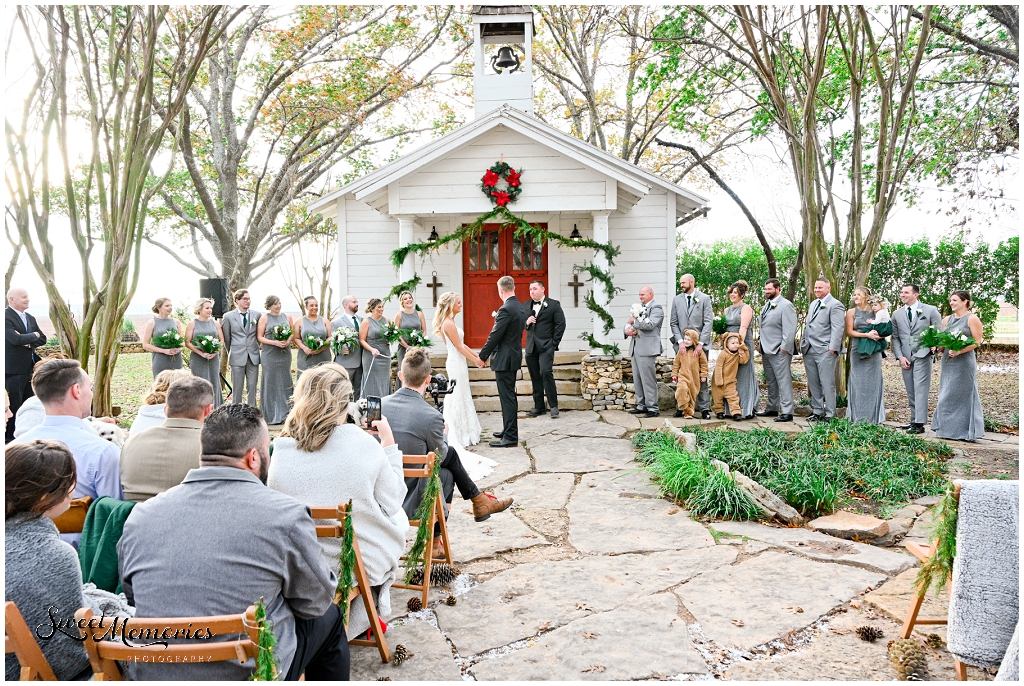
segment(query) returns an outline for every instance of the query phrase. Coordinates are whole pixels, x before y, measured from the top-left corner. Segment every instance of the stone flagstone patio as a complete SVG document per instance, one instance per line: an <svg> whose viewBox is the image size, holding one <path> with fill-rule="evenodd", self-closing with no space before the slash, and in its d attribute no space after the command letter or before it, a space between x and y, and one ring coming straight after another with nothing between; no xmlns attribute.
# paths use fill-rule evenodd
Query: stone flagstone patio
<svg viewBox="0 0 1024 686"><path fill-rule="evenodd" d="M778 528L746 522L697 523L678 507L659 497L658 489L633 462L628 435L642 426L634 416L621 412L566 411L559 419L520 417L521 447L510 449L472 448L500 464L479 486L516 499L512 509L476 524L468 503L456 497L449 520L453 553L463 573L450 588L458 604L446 605L447 589L432 589L428 607L411 615L405 608L410 592L394 588L387 640L391 649L402 643L413 656L401 666L382 663L373 648L352 648L352 680L605 680L667 679L802 680L891 680L896 677L886 658L886 641L896 637L911 597L917 561L900 548L883 548L840 539L806 529ZM931 679L952 680L953 659L944 649L926 648ZM866 623L882 628L885 638L872 644L859 640L853 631ZM929 596L923 614L945 614L945 598ZM500 425L500 415L481 414L486 436ZM921 626L918 638L933 632L945 638L945 627ZM970 679L992 679L986 672L970 668ZM645 424L645 428L661 428L664 418ZM802 423L780 427L800 431Z"/></svg>

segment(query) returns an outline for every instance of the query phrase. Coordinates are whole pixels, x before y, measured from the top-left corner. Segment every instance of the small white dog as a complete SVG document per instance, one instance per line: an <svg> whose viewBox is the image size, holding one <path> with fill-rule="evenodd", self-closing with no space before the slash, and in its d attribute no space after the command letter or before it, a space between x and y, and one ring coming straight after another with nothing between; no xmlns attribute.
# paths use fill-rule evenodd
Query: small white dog
<svg viewBox="0 0 1024 686"><path fill-rule="evenodd" d="M122 447L126 439L126 434L124 430L115 424L102 421L95 418L91 420L92 429L102 438L120 447Z"/></svg>

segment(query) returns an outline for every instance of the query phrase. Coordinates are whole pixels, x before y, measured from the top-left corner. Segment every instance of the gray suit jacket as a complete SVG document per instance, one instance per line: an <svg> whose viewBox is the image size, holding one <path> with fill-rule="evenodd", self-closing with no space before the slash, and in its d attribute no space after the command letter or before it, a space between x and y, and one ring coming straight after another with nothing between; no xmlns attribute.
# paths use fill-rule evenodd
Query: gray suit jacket
<svg viewBox="0 0 1024 686"><path fill-rule="evenodd" d="M796 352L795 341L797 317L793 304L787 299L780 295L774 300L768 302L762 307L760 315L760 329L759 346L762 354L776 354L783 349L792 355Z"/></svg>
<svg viewBox="0 0 1024 686"><path fill-rule="evenodd" d="M661 354L663 350L661 339L661 331L664 319L663 307L652 300L647 305L648 316L644 321L638 320L632 325L638 332L636 336L623 336L629 339L629 356L656 356Z"/></svg>
<svg viewBox="0 0 1024 686"><path fill-rule="evenodd" d="M918 337L927 327L933 325L937 327L941 327L941 315L936 307L919 302L913 307L913 324L908 321L907 306L902 306L891 315L891 321L893 328L893 334L891 339L893 352L896 357L905 357L909 359L926 357L930 352L929 348L919 346Z"/></svg>
<svg viewBox="0 0 1024 686"><path fill-rule="evenodd" d="M444 432L444 419L440 412L413 390L404 387L382 399L382 414L388 421L397 444L403 455L423 455L440 450L442 459L447 455L448 446ZM403 507L408 517L413 518L422 499L427 480L423 478L406 478L407 492Z"/></svg>
<svg viewBox="0 0 1024 686"><path fill-rule="evenodd" d="M334 361L340 364L347 369L354 369L361 368L362 361L362 348L358 344L350 347L350 352L346 355L339 354L334 356ZM352 316L344 312L331 322L331 329L332 333L337 331L342 327L348 327L354 330L358 336L359 327Z"/></svg>
<svg viewBox="0 0 1024 686"><path fill-rule="evenodd" d="M190 617L242 613L263 596L278 644L275 652L284 673L289 669L296 649L295 618L310 619L322 616L333 602L337 581L320 544L308 508L293 498L266 487L253 473L228 466L210 466L191 470L181 484L133 508L117 546L119 569L125 595L141 617ZM214 679L246 679L255 668L252 660L243 665L233 660L206 664L135 664L136 678L149 680Z"/></svg>
<svg viewBox="0 0 1024 686"><path fill-rule="evenodd" d="M695 289L691 296L691 306L687 309L687 294L676 295L672 302L670 318L670 329L674 340L673 344L678 350L678 342L682 340L684 330L689 328L696 330L699 334L699 342L708 350L711 345L711 337L713 329L713 310L711 300L709 296Z"/></svg>
<svg viewBox="0 0 1024 686"><path fill-rule="evenodd" d="M225 345L228 350L228 365L233 366L245 366L247 359L255 364L260 364L260 349L256 334L258 321L262 313L251 308L248 311L249 318L248 327L244 329L241 313L236 309L230 311L223 316L222 327L225 339Z"/></svg>
<svg viewBox="0 0 1024 686"><path fill-rule="evenodd" d="M802 353L831 351L839 354L842 350L842 344L845 331L845 306L829 294L822 299L816 299L810 305L802 333L800 349Z"/></svg>

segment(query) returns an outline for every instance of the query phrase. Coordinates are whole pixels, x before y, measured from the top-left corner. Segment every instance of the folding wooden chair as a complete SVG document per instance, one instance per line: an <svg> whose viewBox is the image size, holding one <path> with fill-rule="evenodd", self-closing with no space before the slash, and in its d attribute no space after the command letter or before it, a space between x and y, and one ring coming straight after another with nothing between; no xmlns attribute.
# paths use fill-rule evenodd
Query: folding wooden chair
<svg viewBox="0 0 1024 686"><path fill-rule="evenodd" d="M336 596L336 603L349 603L357 597L361 597L370 622L370 640L359 638L349 639L349 645L376 647L384 663L390 662L390 654L384 634L380 631L380 622L358 543L358 538L353 531L353 545L355 556L355 573L357 586L351 590L349 597L345 599ZM337 524L316 525L317 536L321 538L342 538L344 520L349 516L346 504L340 504L334 507L310 507L313 519L337 519ZM346 616L350 618L350 613Z"/></svg>
<svg viewBox="0 0 1024 686"><path fill-rule="evenodd" d="M916 594L906 616L900 635L904 639L910 638L915 625L947 625L948 619L944 617L918 618L919 613L925 598L926 591ZM935 550L935 545L925 545L910 541L905 543L906 549L919 560L923 563L932 556ZM967 681L966 665L960 661L954 660L956 678L960 681ZM960 491L960 485L956 484L954 488L954 497L959 501ZM950 595L952 590L952 579L948 579L947 584Z"/></svg>
<svg viewBox="0 0 1024 686"><path fill-rule="evenodd" d="M449 564L454 563L450 548L450 542L444 514L443 493L439 490L429 516L428 527L430 534L427 544L428 553L424 556L423 579L421 584L407 584L403 582L396 582L392 586L421 592L423 607L427 606L429 594L431 570L433 562L445 562ZM432 471L436 455L432 453L427 455L403 455L404 474L406 478L428 478ZM444 556L436 559L433 555L433 549L432 542L435 523L439 525L443 544ZM421 520L410 520L409 524L413 527L418 527ZM407 559L406 555L401 559Z"/></svg>
<svg viewBox="0 0 1024 686"><path fill-rule="evenodd" d="M5 605L5 654L14 653L21 667L20 674L20 681L38 680L56 681L57 679L41 649L15 603L8 601Z"/></svg>
<svg viewBox="0 0 1024 686"><path fill-rule="evenodd" d="M258 627L255 616L256 606L250 606L244 614L202 617L170 618L119 618L109 617L95 618L91 608L82 608L76 612L79 629L94 672L94 680L124 680L115 661L181 664L218 662L236 659L242 664L256 657L258 650ZM125 643L150 643L166 631L180 630L209 630L213 640L181 644L129 645ZM141 631L140 637L134 641L121 641L121 622L127 622L124 633ZM100 640L114 622L119 622L114 640ZM216 641L220 636L246 634L246 638Z"/></svg>
<svg viewBox="0 0 1024 686"><path fill-rule="evenodd" d="M60 533L67 534L82 533L88 510L93 500L90 496L86 496L81 498L73 499L68 510L63 514L53 520Z"/></svg>

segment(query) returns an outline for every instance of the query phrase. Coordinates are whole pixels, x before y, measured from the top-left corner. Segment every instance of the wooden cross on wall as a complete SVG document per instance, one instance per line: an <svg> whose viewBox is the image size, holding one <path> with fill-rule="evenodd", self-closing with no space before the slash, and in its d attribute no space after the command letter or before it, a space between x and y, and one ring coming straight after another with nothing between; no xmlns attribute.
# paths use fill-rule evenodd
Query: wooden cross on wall
<svg viewBox="0 0 1024 686"><path fill-rule="evenodd" d="M432 274L432 281L427 284L433 291L433 306L437 307L438 299L438 288L445 285L437 280L437 273L435 270Z"/></svg>
<svg viewBox="0 0 1024 686"><path fill-rule="evenodd" d="M573 273L573 281L567 283L568 286L573 287L574 291L574 307L578 307L579 303L579 288L584 286L585 284L579 280L579 272L575 271Z"/></svg>

